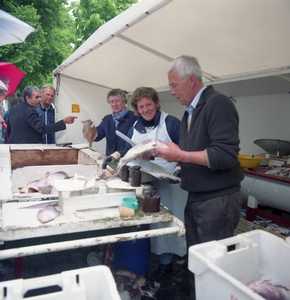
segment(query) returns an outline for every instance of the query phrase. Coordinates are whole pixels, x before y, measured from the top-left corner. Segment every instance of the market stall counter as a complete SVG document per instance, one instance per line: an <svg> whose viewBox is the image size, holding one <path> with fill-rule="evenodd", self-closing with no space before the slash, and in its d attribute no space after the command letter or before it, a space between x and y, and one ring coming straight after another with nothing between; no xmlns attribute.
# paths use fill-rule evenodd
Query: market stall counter
<svg viewBox="0 0 290 300"><path fill-rule="evenodd" d="M40 181L46 175L60 170L71 176L77 173L79 178L87 177L91 178L101 171L99 165L102 160L102 154L90 149L77 149L66 147L59 148L54 145L0 145L0 159L4 162L0 178L8 182L3 187L2 199L0 203L0 218L1 222L0 235L0 242L11 246L11 248L4 246L0 253L0 260L11 258L20 258L25 256L91 246L152 237L161 235L174 234L181 237L185 234L184 224L172 214L168 208L160 204L160 211L155 213L143 213L144 196L142 192L135 190L138 203L138 208L133 216L121 217L118 210L118 206L110 201L111 205L94 204L93 208L85 216L75 214L75 212L61 213L54 219L48 222L41 222L37 215L41 209L36 206L61 201L54 193L42 195L36 192L32 197L26 198L19 192L19 188L34 178L36 173ZM165 226L161 229L149 230L132 232L132 226L154 223L160 222ZM80 202L91 197L84 192L75 191L69 197L79 197ZM121 187L115 192L129 192ZM97 203L102 203L100 194ZM49 159L43 159L44 155L49 155ZM53 164L58 160L58 165ZM75 186L79 182L75 181Z"/></svg>

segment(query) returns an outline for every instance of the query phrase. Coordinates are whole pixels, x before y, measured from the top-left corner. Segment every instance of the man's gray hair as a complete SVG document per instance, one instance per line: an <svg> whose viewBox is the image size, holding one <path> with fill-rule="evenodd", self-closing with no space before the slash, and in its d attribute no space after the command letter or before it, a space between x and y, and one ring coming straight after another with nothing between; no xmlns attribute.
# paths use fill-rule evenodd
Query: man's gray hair
<svg viewBox="0 0 290 300"><path fill-rule="evenodd" d="M33 92L39 92L39 88L37 86L29 85L25 87L23 91L23 97L26 102L26 96L29 96L27 97L32 98L33 94Z"/></svg>
<svg viewBox="0 0 290 300"><path fill-rule="evenodd" d="M187 79L190 75L194 75L200 83L201 81L202 83L202 71L197 58L193 56L189 56L183 55L174 60L170 63L167 70L167 74L173 70L177 70L178 76L184 80Z"/></svg>
<svg viewBox="0 0 290 300"><path fill-rule="evenodd" d="M127 96L128 92L124 90L118 88L110 90L108 94L107 95L107 102L110 103L109 101L109 97L112 96L114 96L120 94L123 101L127 104Z"/></svg>
<svg viewBox="0 0 290 300"><path fill-rule="evenodd" d="M46 88L48 87L49 88L55 92L55 88L53 86L49 85L44 85L41 89L41 93L43 94L44 93Z"/></svg>
<svg viewBox="0 0 290 300"><path fill-rule="evenodd" d="M9 83L10 81L9 77L5 75L0 73L0 80L5 84Z"/></svg>

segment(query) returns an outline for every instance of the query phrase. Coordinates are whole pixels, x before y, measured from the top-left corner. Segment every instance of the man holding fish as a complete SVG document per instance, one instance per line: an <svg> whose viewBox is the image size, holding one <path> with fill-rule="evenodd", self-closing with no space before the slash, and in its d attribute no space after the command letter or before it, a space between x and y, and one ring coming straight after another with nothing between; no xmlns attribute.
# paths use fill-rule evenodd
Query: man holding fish
<svg viewBox="0 0 290 300"><path fill-rule="evenodd" d="M116 135L116 129L126 135L138 117L134 115L134 112L128 110L126 106L127 102L127 92L119 88L110 90L107 96L107 101L110 105L112 110L112 114L106 115L102 120L100 124L96 127L97 133L97 137L93 141L97 142L103 140L101 139L106 138L106 153L107 157L103 160L102 168L106 170L106 164L109 162L116 162L120 157L119 151L125 147L125 141ZM91 133L92 129L86 125L84 129L84 136L93 136ZM90 122L89 118L87 121L82 121L85 126L86 122Z"/></svg>
<svg viewBox="0 0 290 300"><path fill-rule="evenodd" d="M180 135L180 120L160 110L160 101L158 93L153 88L147 87L139 87L134 92L131 100L131 104L136 114L140 116L128 133L128 137L137 144L133 149L142 143L145 150L146 148L146 140L155 141L160 145L170 141L171 142L178 144ZM179 238L173 235L165 235L151 238L151 251L159 256L160 263L157 269L151 275L150 279L154 281L162 278L165 273L170 273L173 269L172 261L173 253L182 257L186 254L186 246L185 237ZM179 183L175 184L171 184L166 180L159 180L152 183L157 187L157 192L160 197L162 204L169 208L174 214L178 218L184 221L184 209L187 197L187 193L180 189ZM156 158L152 160L152 153L141 155L142 149L139 154L143 158L130 161L130 165L138 165L142 167L142 170L153 171L158 165L158 171L171 174L178 172L176 167L177 163L173 162L170 163L161 158ZM155 224L150 224L150 229L164 228L162 224L157 223ZM131 147L127 142L125 150L120 151L122 158Z"/></svg>
<svg viewBox="0 0 290 300"><path fill-rule="evenodd" d="M170 63L167 71L170 88L170 94L174 96L186 110L181 123L181 131L179 147L176 143L168 142L168 149L156 149L157 156L163 158L169 162L181 162L181 188L189 192L185 211L185 219L187 247L200 243L232 237L240 218L240 209L242 202L242 197L240 191L240 183L244 177L238 160L239 146L239 118L236 108L230 99L216 91L212 86L204 87L202 80L202 72L197 59L191 56L181 56ZM195 299L195 293L194 274L190 272L189 278L191 294L191 299Z"/></svg>

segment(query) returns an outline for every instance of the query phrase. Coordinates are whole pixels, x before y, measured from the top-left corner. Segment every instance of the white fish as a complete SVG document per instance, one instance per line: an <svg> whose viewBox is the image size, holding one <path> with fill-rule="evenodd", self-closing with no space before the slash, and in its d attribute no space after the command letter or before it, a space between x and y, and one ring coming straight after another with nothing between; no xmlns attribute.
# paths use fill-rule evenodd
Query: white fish
<svg viewBox="0 0 290 300"><path fill-rule="evenodd" d="M134 272L126 268L119 268L116 273L116 275L123 275L128 277L132 280L135 280L137 278L137 274Z"/></svg>
<svg viewBox="0 0 290 300"><path fill-rule="evenodd" d="M140 158L144 155L154 154L156 148L162 148L164 149L168 147L167 144L157 139L152 139L154 140L150 140L142 141L144 142L138 144L134 147L129 150L124 157L120 159L120 162L119 162L115 172L114 175L105 178L105 180L113 178L117 176L120 172L123 166L130 162L132 160L136 160L134 159Z"/></svg>
<svg viewBox="0 0 290 300"><path fill-rule="evenodd" d="M53 183L54 180L66 179L70 178L65 172L61 171L50 174L47 171L46 175L43 178L39 180L35 180L31 182L30 182L22 188L21 188L19 192L23 194L35 193L39 192L42 194L57 194L57 192L54 188Z"/></svg>
<svg viewBox="0 0 290 300"><path fill-rule="evenodd" d="M268 300L272 300L277 299L282 300L286 300L290 299L290 287L288 286L282 285L276 282L269 280L259 280L253 282L248 285L248 287L256 293Z"/></svg>
<svg viewBox="0 0 290 300"><path fill-rule="evenodd" d="M92 146L92 142L97 138L98 134L98 133L94 124L91 120L85 120L87 121L83 121L83 135L87 140L89 143L89 147L91 150Z"/></svg>
<svg viewBox="0 0 290 300"><path fill-rule="evenodd" d="M76 217L83 219L91 220L102 219L105 217L101 215L96 215L91 213L85 212L77 211L74 213Z"/></svg>
<svg viewBox="0 0 290 300"><path fill-rule="evenodd" d="M151 171L144 171L147 173L159 179L164 179L171 180L175 182L176 182L176 183L181 181L181 178L180 178L168 173L157 172Z"/></svg>
<svg viewBox="0 0 290 300"><path fill-rule="evenodd" d="M56 180L68 179L71 178L67 175L68 174L62 171L58 171L58 172L53 173L49 175L48 175L46 180L49 185L53 186L53 181Z"/></svg>
<svg viewBox="0 0 290 300"><path fill-rule="evenodd" d="M46 174L43 178L39 180L35 180L29 183L19 190L20 193L30 193L39 192L39 187L43 187L48 186L47 181L46 183L47 176L48 178L49 173L46 173Z"/></svg>
<svg viewBox="0 0 290 300"><path fill-rule="evenodd" d="M54 206L49 206L44 209L39 211L37 215L38 220L42 223L46 223L53 220L57 217L59 216L60 212L56 210Z"/></svg>
<svg viewBox="0 0 290 300"><path fill-rule="evenodd" d="M57 206L58 204L58 200L53 200L55 201L43 201L43 203L31 205L29 206L21 207L18 209L37 209L42 208L44 209L48 207L49 206Z"/></svg>

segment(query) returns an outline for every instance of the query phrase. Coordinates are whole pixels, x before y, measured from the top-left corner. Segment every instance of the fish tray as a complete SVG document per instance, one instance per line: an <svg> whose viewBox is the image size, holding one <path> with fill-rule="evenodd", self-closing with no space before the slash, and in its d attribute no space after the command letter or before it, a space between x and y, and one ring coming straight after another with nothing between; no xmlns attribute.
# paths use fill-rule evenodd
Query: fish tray
<svg viewBox="0 0 290 300"><path fill-rule="evenodd" d="M229 238L217 241L213 241L192 246L189 249L189 270L195 274L196 300L206 300L219 299L248 300L252 299L259 300L266 300L246 286L256 280L271 280L283 285L290 286L290 264L289 260L290 250L290 242L289 237L285 240L271 233L261 230L255 230ZM228 252L228 246L234 247L234 250Z"/></svg>
<svg viewBox="0 0 290 300"><path fill-rule="evenodd" d="M102 299L111 300L121 300L120 296L117 290L115 281L110 270L107 266L95 266L93 267L85 268L63 272L59 274L40 277L29 279L17 279L8 281L0 282L0 300L20 300L29 297L29 299L38 300L69 300L73 299L84 300ZM51 291L51 293L40 294L40 291Z"/></svg>

